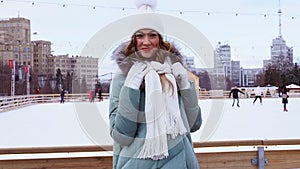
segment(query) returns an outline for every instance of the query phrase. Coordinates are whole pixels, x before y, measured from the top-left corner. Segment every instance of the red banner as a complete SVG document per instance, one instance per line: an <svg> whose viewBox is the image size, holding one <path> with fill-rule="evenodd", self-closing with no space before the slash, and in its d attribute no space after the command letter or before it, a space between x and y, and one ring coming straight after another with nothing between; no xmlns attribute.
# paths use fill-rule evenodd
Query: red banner
<svg viewBox="0 0 300 169"><path fill-rule="evenodd" d="M13 69L14 67L13 60L11 58L9 61L9 65L10 69Z"/></svg>
<svg viewBox="0 0 300 169"><path fill-rule="evenodd" d="M25 73L28 73L28 66L26 65L24 65L24 69Z"/></svg>

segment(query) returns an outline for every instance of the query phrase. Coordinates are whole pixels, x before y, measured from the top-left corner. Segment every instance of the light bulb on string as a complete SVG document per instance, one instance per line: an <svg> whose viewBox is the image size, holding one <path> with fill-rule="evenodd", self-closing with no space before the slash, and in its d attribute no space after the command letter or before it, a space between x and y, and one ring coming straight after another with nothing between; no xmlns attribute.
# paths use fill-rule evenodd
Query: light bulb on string
<svg viewBox="0 0 300 169"><path fill-rule="evenodd" d="M181 15L183 15L183 12L192 13L200 13L209 15L209 16L213 14L218 15L226 15L228 14L238 16L243 16L247 15L256 16L262 16L267 19L267 15L273 16L277 16L277 14L273 13L266 14L261 13L257 13L253 12L254 13L233 12L235 11L229 12L222 12L214 11L208 12L197 10L184 10L180 9L182 10L171 10L172 12L176 12L180 14ZM65 7L68 6L72 7L73 6L84 7L88 7L92 9L101 8L117 8L123 10L121 11L125 11L125 7L119 6L97 6L84 4L78 3L80 4L70 3L54 3L50 1L44 0L46 1L38 2L37 3L42 4L49 5L53 5ZM37 4L36 2L32 0L28 1L29 0L10 0L12 1L19 2L17 3L27 2L31 3L32 6ZM154 9L156 6L156 0L153 0L153 2L148 0L147 2L151 2L151 5ZM286 16L293 20L295 19L295 16ZM139 5L143 5L142 0L140 0L139 3ZM0 0L1 3L5 3L4 0ZM167 10L159 10L162 11L169 11ZM131 9L133 9L129 7L130 8L126 7L126 8ZM137 1L139 0L135 0Z"/></svg>

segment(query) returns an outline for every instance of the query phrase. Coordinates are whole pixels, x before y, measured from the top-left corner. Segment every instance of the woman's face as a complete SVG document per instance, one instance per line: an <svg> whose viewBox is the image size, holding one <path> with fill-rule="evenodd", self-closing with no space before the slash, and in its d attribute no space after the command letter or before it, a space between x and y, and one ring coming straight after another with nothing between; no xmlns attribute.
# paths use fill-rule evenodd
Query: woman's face
<svg viewBox="0 0 300 169"><path fill-rule="evenodd" d="M159 48L159 34L155 31L151 29L140 29L142 30L138 30L135 34L135 38L137 43L136 45L137 49L144 58L150 58L152 57L154 52Z"/></svg>

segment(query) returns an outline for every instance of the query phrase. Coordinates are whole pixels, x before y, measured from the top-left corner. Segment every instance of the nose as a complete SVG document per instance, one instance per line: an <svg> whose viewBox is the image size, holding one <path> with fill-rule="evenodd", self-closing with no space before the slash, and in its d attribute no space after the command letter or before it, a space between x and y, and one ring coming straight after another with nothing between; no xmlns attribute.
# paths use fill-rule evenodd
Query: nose
<svg viewBox="0 0 300 169"><path fill-rule="evenodd" d="M143 43L150 43L150 39L148 35L145 35L143 39Z"/></svg>
<svg viewBox="0 0 300 169"><path fill-rule="evenodd" d="M143 39L143 44L148 45L146 44L150 44L150 39L148 35L145 35Z"/></svg>

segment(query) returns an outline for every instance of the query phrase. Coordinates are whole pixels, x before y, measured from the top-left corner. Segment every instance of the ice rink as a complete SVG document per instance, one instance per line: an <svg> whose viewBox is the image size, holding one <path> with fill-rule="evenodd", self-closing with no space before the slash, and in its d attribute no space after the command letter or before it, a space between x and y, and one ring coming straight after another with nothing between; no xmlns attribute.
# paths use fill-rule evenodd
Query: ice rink
<svg viewBox="0 0 300 169"><path fill-rule="evenodd" d="M15 147L34 147L57 146L92 145L111 145L112 141L109 135L108 118L108 99L101 102L96 102L92 103L86 102L69 103L61 104L57 103L37 104L11 111L0 113L0 148ZM300 102L300 98L289 98L288 112L283 112L281 98L268 98L263 100L262 106L258 101L253 105L253 99L240 99L240 107L231 107L232 99L216 99L198 100L202 111L203 124L200 130L192 134L193 142L206 141L220 141L227 140L286 139L300 138L300 125L299 121L300 117L300 111L298 110Z"/></svg>

